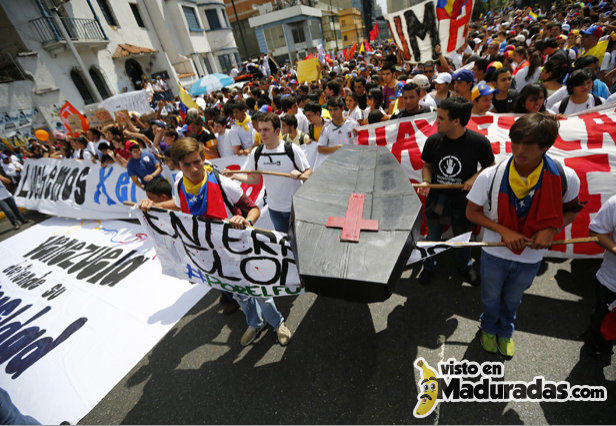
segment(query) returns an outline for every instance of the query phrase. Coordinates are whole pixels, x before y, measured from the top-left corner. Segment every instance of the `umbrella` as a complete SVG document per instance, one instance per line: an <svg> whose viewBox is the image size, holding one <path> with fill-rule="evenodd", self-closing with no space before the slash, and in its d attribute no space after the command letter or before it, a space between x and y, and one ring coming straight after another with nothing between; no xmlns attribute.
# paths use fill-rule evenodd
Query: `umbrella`
<svg viewBox="0 0 616 426"><path fill-rule="evenodd" d="M193 96L197 96L215 91L220 89L223 87L233 84L234 82L233 78L227 75L218 73L209 74L201 78L194 82L190 88L189 93Z"/></svg>

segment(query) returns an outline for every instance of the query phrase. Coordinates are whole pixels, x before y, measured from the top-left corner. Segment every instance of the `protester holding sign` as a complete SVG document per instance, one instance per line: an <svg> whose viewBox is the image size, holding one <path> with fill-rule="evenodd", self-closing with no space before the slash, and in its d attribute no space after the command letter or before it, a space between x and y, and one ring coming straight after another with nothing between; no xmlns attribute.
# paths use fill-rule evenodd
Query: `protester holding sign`
<svg viewBox="0 0 616 426"><path fill-rule="evenodd" d="M558 137L558 121L548 114L534 113L522 117L514 123L510 130L513 156L507 161L502 162L481 172L467 197L469 201L466 211L468 219L484 228L483 242L503 241L507 247L484 247L481 260L482 303L481 326L482 331L481 342L486 351L495 353L499 351L506 356L514 356L515 345L512 337L516 315L524 291L530 287L538 271L542 259L551 245L554 236L575 219L582 206L578 202L580 182L574 171L554 161L546 153Z"/></svg>
<svg viewBox="0 0 616 426"><path fill-rule="evenodd" d="M312 173L304 152L298 145L288 142L282 142L279 137L281 124L279 117L272 113L266 113L260 117L258 125L263 144L259 146L250 153L245 167L249 170L264 170L285 173L290 173L291 178L268 175L263 175L264 184L268 195L269 214L275 229L280 232L288 232L293 195L301 185L301 179L307 179ZM276 307L273 298L258 298L237 295L250 327L242 338L241 343L245 346L251 343L265 326L264 320L272 326L276 331L278 339L281 345L287 345L292 335L284 323L284 319ZM257 174L230 174L227 169L223 174L230 176L234 179L250 185L257 185L262 177Z"/></svg>

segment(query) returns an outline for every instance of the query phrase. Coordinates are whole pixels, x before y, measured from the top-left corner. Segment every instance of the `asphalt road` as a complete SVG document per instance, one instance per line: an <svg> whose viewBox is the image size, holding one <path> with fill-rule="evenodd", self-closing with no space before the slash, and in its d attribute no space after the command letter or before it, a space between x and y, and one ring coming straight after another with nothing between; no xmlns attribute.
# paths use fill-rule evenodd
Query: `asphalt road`
<svg viewBox="0 0 616 426"><path fill-rule="evenodd" d="M294 335L287 348L277 345L274 331L270 329L253 345L244 348L238 343L246 325L241 311L229 316L222 315L215 292L208 293L113 389L80 423L87 424L176 424L384 423L463 424L611 424L616 418L616 357L592 357L586 351L581 338L593 305L592 277L600 264L597 260L549 260L524 298L519 310L515 335L516 355L510 360L483 352L478 339L479 289L462 282L456 272L452 255L441 255L438 277L429 287L420 286L416 279L420 267L406 271L393 296L383 303L357 304L307 294L292 298L278 298L277 303ZM605 386L609 396L606 402L440 402L432 414L420 420L413 416L420 373L412 364L419 356L432 366L443 360L504 361L504 380L531 382L536 375L551 381L568 381L573 385ZM0 223L0 240L14 234L5 218ZM44 219L44 215L28 211L27 216L36 221Z"/></svg>

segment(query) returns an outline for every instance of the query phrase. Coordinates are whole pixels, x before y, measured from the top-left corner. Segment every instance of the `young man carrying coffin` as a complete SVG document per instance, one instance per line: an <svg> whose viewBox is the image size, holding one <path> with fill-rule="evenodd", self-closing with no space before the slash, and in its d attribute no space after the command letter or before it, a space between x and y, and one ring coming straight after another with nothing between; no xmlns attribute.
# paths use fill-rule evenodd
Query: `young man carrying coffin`
<svg viewBox="0 0 616 426"><path fill-rule="evenodd" d="M248 225L251 226L260 217L260 210L243 192L239 184L224 176L219 175L209 163L205 163L205 146L192 137L178 139L170 149L171 158L180 166L181 172L177 173L174 185L173 199L157 203L149 199L140 200L139 207L144 210L148 210L152 207L172 210L213 219L227 220L232 227L241 229ZM223 306L223 313L230 314L236 311L239 307L238 302L233 299L233 294L226 292L222 292L220 302ZM241 214L242 210L249 212L245 218Z"/></svg>
<svg viewBox="0 0 616 426"><path fill-rule="evenodd" d="M580 182L575 172L552 159L546 153L558 136L558 121L551 115L540 113L532 113L519 118L510 129L512 157L481 172L467 196L468 200L466 215L468 219L484 228L483 242L504 242L507 247L483 247L481 262L481 343L486 351L494 353L498 351L509 357L513 356L515 347L512 337L516 315L523 294L531 285L538 271L542 259L551 245L554 237L565 226L571 223L582 208L578 200Z"/></svg>

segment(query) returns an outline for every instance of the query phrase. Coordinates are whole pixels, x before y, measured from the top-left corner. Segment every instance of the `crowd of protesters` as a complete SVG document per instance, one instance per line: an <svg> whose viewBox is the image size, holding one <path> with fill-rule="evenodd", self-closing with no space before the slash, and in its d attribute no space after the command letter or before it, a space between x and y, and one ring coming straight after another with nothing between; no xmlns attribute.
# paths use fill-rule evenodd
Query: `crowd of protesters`
<svg viewBox="0 0 616 426"><path fill-rule="evenodd" d="M475 223L485 228L484 241L504 241L507 247L484 249L479 268L474 265L469 250L456 250L459 272L471 285L481 285L481 314L482 344L486 350L512 356L514 321L524 291L530 287L553 237L578 214L584 202L578 199L580 183L576 173L545 155L558 136L558 119L616 100L616 9L613 2L595 0L585 3L557 2L549 11L510 6L470 24L464 45L448 56L436 47L436 59L421 63L405 60L401 51L392 44L374 45L347 58L319 55L322 76L316 81L299 84L295 66L279 66L266 55L231 74L244 82L203 96L202 108L185 110L179 100L156 102L156 115L146 119L135 112L118 118L113 124L70 137L55 132L50 142L33 141L21 149L3 154L3 177L16 182L22 158L65 158L124 167L136 185L146 190L150 201L141 207L161 206L212 217L216 214L186 201L198 196L204 181L211 179L232 202L219 213L238 227L251 226L259 216L253 203L241 197L238 182L253 183L255 176L212 170L207 160L235 155L247 156L247 168L289 172L293 180L272 177L265 179L272 222L280 232L288 229L291 197L303 180L333 152L356 141L358 126L433 112L437 114L438 133L428 138L422 153L424 185L417 190L425 199L425 210L429 240L439 240L446 225L457 235L470 231ZM616 199L612 196L589 226L607 252L597 279L597 303L587 338L594 351L611 350L611 346L598 331L609 306L616 298L616 246L613 237L616 226ZM280 343L287 344L291 335L272 299L238 298L225 293L221 297L225 314L243 308L249 326L241 344L251 344L267 322L277 330ZM510 131L513 155L510 160L496 166L488 138L465 128L472 116L504 113L522 114ZM436 258L426 260L419 282L428 285L436 271ZM483 211L493 197L493 187L508 194L508 202ZM300 146L317 143L317 156L311 168ZM460 190L430 190L430 183L463 184ZM205 170L195 170L191 162L205 163ZM271 162L272 155L279 155L285 161ZM527 208L534 203L541 206L540 210Z"/></svg>

